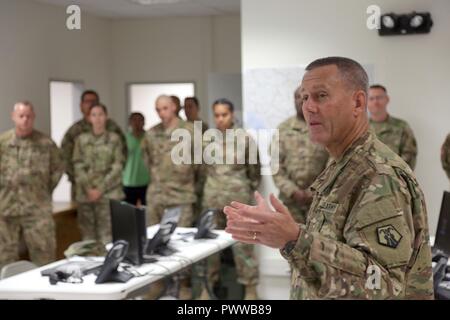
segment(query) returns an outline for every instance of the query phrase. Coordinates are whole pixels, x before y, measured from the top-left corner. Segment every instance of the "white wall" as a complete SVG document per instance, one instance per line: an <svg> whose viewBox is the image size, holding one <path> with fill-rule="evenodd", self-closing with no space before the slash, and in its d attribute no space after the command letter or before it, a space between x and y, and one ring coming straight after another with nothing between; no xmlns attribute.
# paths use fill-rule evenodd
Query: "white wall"
<svg viewBox="0 0 450 320"><path fill-rule="evenodd" d="M36 125L37 129L50 134L49 79L79 80L83 81L86 87L92 87L98 90L102 99L107 105L110 101L110 64L111 30L109 20L95 17L82 13L82 31L70 31L66 29L66 13L64 7L41 4L25 0L1 0L0 6L0 111L4 116L0 117L0 132L13 127L9 117L14 102L25 99L30 100L35 105L37 114Z"/></svg>
<svg viewBox="0 0 450 320"><path fill-rule="evenodd" d="M23 99L28 99L34 103L37 111L36 125L38 129L50 134L49 80L62 80L83 81L86 88L92 88L98 91L102 101L109 107L111 116L125 129L127 114L126 83L132 82L195 81L204 119L208 120L208 77L210 73L239 73L241 69L240 58L240 16L189 17L183 18L178 17L129 20L112 20L93 16L81 11L81 31L70 31L66 29L66 14L65 7L48 5L28 0L1 0L0 5L0 110L5 115L9 114L14 102ZM12 126L9 116L0 117L0 132L8 129Z"/></svg>
<svg viewBox="0 0 450 320"><path fill-rule="evenodd" d="M418 141L419 152L416 173L426 196L431 232L435 232L443 189L449 189L449 183L440 165L440 147L449 129L450 109L449 105L450 95L450 43L448 33L450 29L450 0L403 0L399 1L381 0L318 0L314 1L284 0L242 0L242 69L265 68L293 66L305 66L314 59L325 56L338 55L351 57L363 64L373 65L375 81L386 85L391 97L390 110L393 115L403 118L409 122L413 129ZM378 4L384 12L408 13L414 10L431 12L434 24L430 34L389 37L380 37L376 30L371 31L366 28L366 8L372 4Z"/></svg>
<svg viewBox="0 0 450 320"><path fill-rule="evenodd" d="M114 114L121 123L125 124L127 113L127 103L126 84L132 82L195 82L196 88L196 95L200 98L202 118L207 121L209 108L208 101L208 75L213 72L226 73L239 73L241 68L240 59L240 16L224 16L222 17L179 17L144 19L128 19L112 21L112 79L111 83Z"/></svg>

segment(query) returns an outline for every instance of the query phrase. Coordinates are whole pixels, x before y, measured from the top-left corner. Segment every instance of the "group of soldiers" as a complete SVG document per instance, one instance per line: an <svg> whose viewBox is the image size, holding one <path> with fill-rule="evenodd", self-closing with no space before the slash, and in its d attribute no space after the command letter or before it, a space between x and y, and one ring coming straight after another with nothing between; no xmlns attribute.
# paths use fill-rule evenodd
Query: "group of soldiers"
<svg viewBox="0 0 450 320"><path fill-rule="evenodd" d="M0 135L0 267L18 259L19 240L22 234L32 261L41 266L54 260L56 243L51 204L51 194L65 170L72 185L72 199L77 202L79 226L84 240L95 240L104 244L112 240L108 199L123 199L122 173L127 157L127 147L124 134L120 128L108 115L106 107L100 103L98 93L88 90L82 94L80 106L84 118L70 127L64 137L60 149L48 136L34 129L35 112L32 104L26 101L15 104L12 115L15 128ZM156 100L155 108L162 121L144 134L141 144L143 159L151 178L146 196L148 225L159 223L165 209L175 206L181 207L179 226L192 226L200 213L207 209L218 209L217 222L218 229L227 227L223 208L233 201L250 204L253 192L257 189L261 179L259 157L257 163L231 164L175 164L171 158L171 152L178 141L172 141L171 136L175 129L187 129L193 136L194 128L193 121L200 121L198 99L190 98L185 101L186 122L179 117L180 101L171 96L162 95ZM318 205L313 193L324 179L333 179L326 175L317 179L322 172L333 163L324 147L311 142L309 129L303 113L304 95L300 86L294 93L296 115L288 119L279 126L279 172L272 177L280 192L280 198L298 224L305 224L310 205ZM373 85L368 90L369 131L403 159L413 171L416 163L417 144L411 129L405 121L393 117L386 111L389 100L386 88L380 85ZM239 242L233 249L239 282L245 286L247 299L255 299L259 275L253 244ZM236 130L234 118L234 107L231 101L219 99L212 106L216 128L224 134L226 130ZM441 157L443 167L450 180L450 133L442 147ZM220 260L217 255L210 258L208 275L211 282L217 281L220 268ZM203 121L202 132L209 128ZM383 234L391 235L390 230L385 229ZM337 208L332 207L324 208L331 212ZM249 135L249 143L255 143ZM228 151L222 146L224 155ZM256 242L256 231L252 239Z"/></svg>

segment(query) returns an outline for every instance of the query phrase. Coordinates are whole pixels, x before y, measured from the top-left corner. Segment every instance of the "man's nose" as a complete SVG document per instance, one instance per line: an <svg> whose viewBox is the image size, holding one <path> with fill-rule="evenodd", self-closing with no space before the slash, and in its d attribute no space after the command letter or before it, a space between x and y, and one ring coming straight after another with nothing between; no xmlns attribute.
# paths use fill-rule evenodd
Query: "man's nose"
<svg viewBox="0 0 450 320"><path fill-rule="evenodd" d="M303 110L307 112L313 113L317 113L318 107L317 103L316 103L311 99L309 99L303 102Z"/></svg>

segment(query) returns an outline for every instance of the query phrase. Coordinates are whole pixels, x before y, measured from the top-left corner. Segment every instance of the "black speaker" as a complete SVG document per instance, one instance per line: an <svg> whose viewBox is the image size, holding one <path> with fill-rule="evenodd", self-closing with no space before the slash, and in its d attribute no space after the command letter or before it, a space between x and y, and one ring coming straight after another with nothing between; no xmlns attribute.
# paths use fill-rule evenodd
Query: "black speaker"
<svg viewBox="0 0 450 320"><path fill-rule="evenodd" d="M401 35L420 34L429 33L433 24L431 14L427 12L425 13L413 12L409 14L400 14L390 13L381 15L380 20L380 27L378 30L380 36Z"/></svg>

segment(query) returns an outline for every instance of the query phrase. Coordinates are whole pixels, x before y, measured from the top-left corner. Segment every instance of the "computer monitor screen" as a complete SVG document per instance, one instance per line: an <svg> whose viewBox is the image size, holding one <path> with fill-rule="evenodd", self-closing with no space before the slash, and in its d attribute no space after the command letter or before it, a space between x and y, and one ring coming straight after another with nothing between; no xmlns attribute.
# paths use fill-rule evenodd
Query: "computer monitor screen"
<svg viewBox="0 0 450 320"><path fill-rule="evenodd" d="M128 242L129 245L127 254L125 258L126 262L136 265L140 265L145 262L143 257L144 253L144 248L147 240L146 229L146 214L145 209L138 208L132 205L122 201L110 200L112 234L113 242L120 240L124 240Z"/></svg>
<svg viewBox="0 0 450 320"><path fill-rule="evenodd" d="M436 233L434 245L434 249L441 251L445 254L450 255L450 192L444 191L440 212L438 225Z"/></svg>

